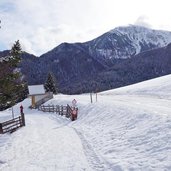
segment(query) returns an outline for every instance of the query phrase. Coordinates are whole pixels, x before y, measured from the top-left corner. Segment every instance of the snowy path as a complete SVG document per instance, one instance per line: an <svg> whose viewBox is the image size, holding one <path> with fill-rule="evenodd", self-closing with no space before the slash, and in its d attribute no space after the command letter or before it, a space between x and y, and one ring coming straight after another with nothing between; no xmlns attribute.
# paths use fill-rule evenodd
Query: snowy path
<svg viewBox="0 0 171 171"><path fill-rule="evenodd" d="M0 164L0 170L7 171L44 171L51 170L49 171L64 170L68 170L66 171L75 170L91 170L87 162L87 159L84 154L82 145L80 140L78 136L73 129L66 126L66 124L62 125L46 115L40 114L42 115L27 115L26 119L27 121L27 126L24 128L19 130L13 134L7 146L1 152L0 161L2 161Z"/></svg>
<svg viewBox="0 0 171 171"><path fill-rule="evenodd" d="M89 105L89 111L87 106L83 107L81 115L79 119L73 126L77 128L83 134L87 141L93 149L104 164L106 168L103 170L116 170L123 171L128 170L130 171L135 170L135 171L139 170L144 171L144 170L151 171L157 170L166 171L171 171L171 160L170 156L171 150L171 113L170 115L171 107L171 100L165 99L149 96L146 97L134 95L119 95L113 96L107 95L109 96L99 96L98 98L99 102L91 105Z"/></svg>
<svg viewBox="0 0 171 171"><path fill-rule="evenodd" d="M94 171L100 171L109 170L107 171L111 170L111 165L109 163L105 162L105 160L100 159L99 155L98 155L90 144L85 138L82 133L75 129L74 129L80 138L81 139L84 151L85 154L87 158L89 164Z"/></svg>

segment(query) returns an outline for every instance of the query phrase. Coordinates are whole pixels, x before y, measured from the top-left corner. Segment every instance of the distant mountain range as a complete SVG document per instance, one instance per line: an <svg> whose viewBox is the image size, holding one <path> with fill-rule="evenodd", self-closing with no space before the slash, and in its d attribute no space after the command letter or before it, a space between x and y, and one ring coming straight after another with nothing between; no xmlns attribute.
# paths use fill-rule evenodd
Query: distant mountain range
<svg viewBox="0 0 171 171"><path fill-rule="evenodd" d="M29 84L39 84L44 83L49 72L53 72L58 82L60 92L70 94L83 93L93 91L101 91L123 86L142 81L171 73L171 45L169 44L171 41L171 32L166 31L154 30L138 26L132 26L125 27L119 27L114 29L91 41L83 43L63 43L55 48L39 57L39 58L24 52L22 56L21 70ZM0 52L0 57L8 54L8 51Z"/></svg>

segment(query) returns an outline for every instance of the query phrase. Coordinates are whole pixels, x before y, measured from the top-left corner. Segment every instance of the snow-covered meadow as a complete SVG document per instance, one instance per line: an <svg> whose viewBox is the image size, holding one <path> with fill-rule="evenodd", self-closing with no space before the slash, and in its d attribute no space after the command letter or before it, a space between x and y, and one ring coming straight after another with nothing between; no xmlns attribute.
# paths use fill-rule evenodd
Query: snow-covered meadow
<svg viewBox="0 0 171 171"><path fill-rule="evenodd" d="M47 104L57 104L62 105L71 104L72 100L76 98L79 111L78 120L72 122L68 119L51 113L44 113L37 110L27 109L30 104L30 99L27 99L22 102L26 119L26 127L20 129L12 134L0 135L0 170L5 171L64 171L81 171L85 170L118 171L171 171L171 79L171 75L167 75L159 78L117 89L99 93L97 103L94 94L92 105L90 102L90 98L89 94L71 96L67 95L58 95L53 99L47 102ZM0 122L11 116L11 110L9 109L0 113ZM20 103L14 107L15 114L19 112Z"/></svg>

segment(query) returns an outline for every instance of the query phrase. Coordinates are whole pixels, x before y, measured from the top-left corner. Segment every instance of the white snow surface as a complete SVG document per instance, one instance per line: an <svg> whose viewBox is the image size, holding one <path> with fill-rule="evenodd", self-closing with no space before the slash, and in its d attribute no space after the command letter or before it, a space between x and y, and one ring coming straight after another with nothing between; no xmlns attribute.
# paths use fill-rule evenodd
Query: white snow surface
<svg viewBox="0 0 171 171"><path fill-rule="evenodd" d="M0 171L73 171L134 171L171 171L171 80L171 75L166 76L125 87L100 93L98 95L98 102L93 95L93 102L91 105L89 94L71 96L67 95L58 95L53 99L45 103L54 104L62 105L71 104L73 99L77 100L77 105L79 109L78 120L71 122L70 120L52 113L44 113L37 110L27 109L30 104L30 99L27 99L22 102L26 119L26 126L11 134L0 135ZM9 109L0 113L1 122L11 116L11 110ZM14 106L15 113L19 113L19 108L20 104Z"/></svg>
<svg viewBox="0 0 171 171"><path fill-rule="evenodd" d="M45 90L44 85L30 85L29 87L28 85L29 95L34 95L45 94Z"/></svg>

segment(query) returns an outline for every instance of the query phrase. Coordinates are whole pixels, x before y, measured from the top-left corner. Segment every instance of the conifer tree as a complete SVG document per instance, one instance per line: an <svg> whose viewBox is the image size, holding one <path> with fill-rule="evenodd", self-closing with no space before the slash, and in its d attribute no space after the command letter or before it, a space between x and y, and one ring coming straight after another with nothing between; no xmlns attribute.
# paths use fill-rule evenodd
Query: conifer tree
<svg viewBox="0 0 171 171"><path fill-rule="evenodd" d="M21 59L21 55L22 51L21 50L21 46L19 42L19 40L17 40L12 47L11 51L10 52L10 58L11 60L10 61L12 66L15 67L17 66Z"/></svg>
<svg viewBox="0 0 171 171"><path fill-rule="evenodd" d="M19 41L19 40L15 42L10 52L9 56L7 56L5 61L1 63L3 75L1 75L0 80L0 100L1 106L0 104L0 109L4 109L13 105L17 102L24 99L24 98L26 94L26 84L22 81L21 76L20 69L19 71L18 65L21 60L21 47Z"/></svg>
<svg viewBox="0 0 171 171"><path fill-rule="evenodd" d="M57 94L57 89L56 80L52 73L50 72L47 77L47 79L44 86L47 92L53 92L53 94Z"/></svg>

